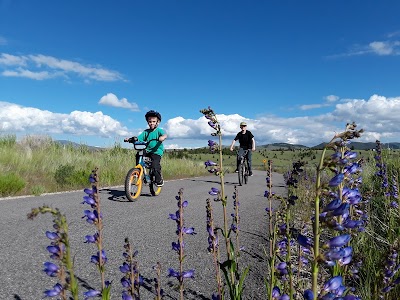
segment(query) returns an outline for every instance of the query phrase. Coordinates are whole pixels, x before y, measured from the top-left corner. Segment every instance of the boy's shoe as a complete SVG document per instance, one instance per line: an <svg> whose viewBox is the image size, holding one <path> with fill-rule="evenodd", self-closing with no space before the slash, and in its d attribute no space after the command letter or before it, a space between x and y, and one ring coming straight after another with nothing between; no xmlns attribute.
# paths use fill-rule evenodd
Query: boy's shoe
<svg viewBox="0 0 400 300"><path fill-rule="evenodd" d="M251 170L249 173L249 176L253 176L253 172Z"/></svg>
<svg viewBox="0 0 400 300"><path fill-rule="evenodd" d="M162 178L161 181L157 183L156 184L157 187L162 187L164 185L164 181Z"/></svg>
<svg viewBox="0 0 400 300"><path fill-rule="evenodd" d="M238 173L238 169L237 169L233 172Z"/></svg>

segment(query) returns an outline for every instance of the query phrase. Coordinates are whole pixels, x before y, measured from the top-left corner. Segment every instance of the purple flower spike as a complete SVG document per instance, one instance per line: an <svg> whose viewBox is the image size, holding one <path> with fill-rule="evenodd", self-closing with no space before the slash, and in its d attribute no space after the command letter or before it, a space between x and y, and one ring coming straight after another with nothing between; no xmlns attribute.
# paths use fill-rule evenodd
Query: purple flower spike
<svg viewBox="0 0 400 300"><path fill-rule="evenodd" d="M216 166L218 164L210 160L208 160L204 163L206 167L212 166Z"/></svg>
<svg viewBox="0 0 400 300"><path fill-rule="evenodd" d="M299 234L297 238L298 243L302 246L306 248L312 248L312 240L309 238L303 235Z"/></svg>
<svg viewBox="0 0 400 300"><path fill-rule="evenodd" d="M272 297L274 298L278 298L280 295L280 291L279 287L275 286L272 291Z"/></svg>
<svg viewBox="0 0 400 300"><path fill-rule="evenodd" d="M303 294L305 300L313 300L314 298L313 292L312 291L308 289L309 290L305 290L304 292L304 296Z"/></svg>
<svg viewBox="0 0 400 300"><path fill-rule="evenodd" d="M220 192L218 188L215 188L213 186L209 192L209 194L213 196L218 195L219 191Z"/></svg>
<svg viewBox="0 0 400 300"><path fill-rule="evenodd" d="M179 272L178 272L171 268L168 269L168 275L166 276L171 277L173 277L178 278L179 276Z"/></svg>
<svg viewBox="0 0 400 300"><path fill-rule="evenodd" d="M124 291L122 295L122 300L134 300L132 296L126 293L128 292Z"/></svg>
<svg viewBox="0 0 400 300"><path fill-rule="evenodd" d="M290 298L287 294L283 294L280 298L279 296L279 300L289 300Z"/></svg>
<svg viewBox="0 0 400 300"><path fill-rule="evenodd" d="M126 273L130 272L130 268L129 263L128 265L125 261L122 266L119 267L119 268L121 272L126 274Z"/></svg>
<svg viewBox="0 0 400 300"><path fill-rule="evenodd" d="M58 283L54 285L52 290L46 290L44 293L46 298L47 297L54 297L59 295L63 289L62 285Z"/></svg>
<svg viewBox="0 0 400 300"><path fill-rule="evenodd" d="M326 211L330 211L334 210L339 207L341 203L341 199L337 198L333 200L327 205L326 206L323 210L324 212Z"/></svg>
<svg viewBox="0 0 400 300"><path fill-rule="evenodd" d="M195 270L190 270L186 271L183 271L182 273L182 277L185 278L194 278L194 274Z"/></svg>
<svg viewBox="0 0 400 300"><path fill-rule="evenodd" d="M84 202L83 200L82 204L86 204L84 203L91 205L95 205L96 203L94 199L92 197L88 196L84 196L83 198Z"/></svg>
<svg viewBox="0 0 400 300"><path fill-rule="evenodd" d="M339 264L342 265L346 265L350 263L352 259L352 255L350 255L345 257L344 257L339 260Z"/></svg>
<svg viewBox="0 0 400 300"><path fill-rule="evenodd" d="M188 228L184 227L182 230L183 233L192 235L196 234L193 227Z"/></svg>
<svg viewBox="0 0 400 300"><path fill-rule="evenodd" d="M323 287L323 290L327 292L336 290L338 288L342 285L342 277L340 276L335 276L326 282Z"/></svg>
<svg viewBox="0 0 400 300"><path fill-rule="evenodd" d="M49 238L51 240L58 240L60 238L58 234L55 232L46 231L46 235L48 239Z"/></svg>
<svg viewBox="0 0 400 300"><path fill-rule="evenodd" d="M98 240L99 234L97 233L94 235L86 235L85 238L85 242L83 243L96 243Z"/></svg>
<svg viewBox="0 0 400 300"><path fill-rule="evenodd" d="M84 292L84 296L87 297L84 299L100 296L101 294L101 292L96 290L90 290L86 292Z"/></svg>
<svg viewBox="0 0 400 300"><path fill-rule="evenodd" d="M338 236L337 236L328 240L324 247L328 248L341 247L348 243L349 242L351 238L350 234L346 234Z"/></svg>
<svg viewBox="0 0 400 300"><path fill-rule="evenodd" d="M56 277L60 267L55 264L50 262L45 262L44 265L45 268L43 270L48 276L52 277Z"/></svg>
<svg viewBox="0 0 400 300"><path fill-rule="evenodd" d="M338 174L331 179L329 183L329 186L334 187L339 185L344 179L344 174L342 173L340 173Z"/></svg>
<svg viewBox="0 0 400 300"><path fill-rule="evenodd" d="M94 191L91 189L85 188L84 191L86 194L90 195L94 194Z"/></svg>
<svg viewBox="0 0 400 300"><path fill-rule="evenodd" d="M335 209L330 215L333 216L342 216L346 214L348 214L350 208L350 204L348 203L341 203L340 206Z"/></svg>

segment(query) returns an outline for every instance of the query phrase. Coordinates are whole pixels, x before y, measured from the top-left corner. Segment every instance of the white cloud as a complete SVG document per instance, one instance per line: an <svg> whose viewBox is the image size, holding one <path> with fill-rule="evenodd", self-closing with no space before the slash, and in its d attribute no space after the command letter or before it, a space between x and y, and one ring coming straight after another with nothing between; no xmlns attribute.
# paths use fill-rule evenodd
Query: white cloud
<svg viewBox="0 0 400 300"><path fill-rule="evenodd" d="M24 56L18 56L12 55L5 53L1 53L0 58L0 65L11 66L26 66L28 58Z"/></svg>
<svg viewBox="0 0 400 300"><path fill-rule="evenodd" d="M320 108L326 105L322 104L311 104L309 105L301 105L299 108L302 110L308 110L313 109Z"/></svg>
<svg viewBox="0 0 400 300"><path fill-rule="evenodd" d="M353 45L349 51L340 54L328 56L328 58L346 57L372 54L380 56L395 56L400 55L400 41L395 40L391 41L390 39L386 41L375 41L371 42L366 45Z"/></svg>
<svg viewBox="0 0 400 300"><path fill-rule="evenodd" d="M397 42L391 43L393 42L381 42L377 41L379 42L373 42L369 44L369 47L373 53L383 56L386 55L398 54L398 53L395 48L398 44Z"/></svg>
<svg viewBox="0 0 400 300"><path fill-rule="evenodd" d="M327 95L329 96L325 96L324 98L327 102L331 103L335 102L339 100L339 97L335 95Z"/></svg>
<svg viewBox="0 0 400 300"><path fill-rule="evenodd" d="M33 79L39 79L31 74L40 74L47 73L48 75L41 78L42 79L46 79L64 76L66 77L75 75L86 80L107 81L117 81L124 80L123 76L118 71L109 70L99 66L84 65L78 62L60 59L50 56L40 55L42 54L36 55L18 56L5 53L1 53L0 58L0 67L2 66L6 69L2 73L3 76L12 76L25 77ZM23 67L26 69L7 69L11 67Z"/></svg>
<svg viewBox="0 0 400 300"><path fill-rule="evenodd" d="M123 136L127 136L128 132L127 128L121 125L121 123L100 112L94 112L74 111L69 114L56 113L31 107L26 107L6 102L0 102L0 131L9 132L20 132L45 134L53 134L92 135L104 137L112 137L116 135Z"/></svg>
<svg viewBox="0 0 400 300"><path fill-rule="evenodd" d="M63 76L63 74L59 73L50 73L46 71L37 72L33 72L25 69L19 68L18 68L14 70L7 70L2 72L1 74L6 77L22 77L37 80L41 80L53 78Z"/></svg>
<svg viewBox="0 0 400 300"><path fill-rule="evenodd" d="M339 97L335 95L328 95L323 98L325 101L325 103L313 104L309 104L301 105L298 107L302 110L307 110L316 109L318 108L330 106L335 102L339 100Z"/></svg>
<svg viewBox="0 0 400 300"><path fill-rule="evenodd" d="M123 98L119 100L116 95L112 93L108 93L100 99L98 103L102 105L110 106L115 107L125 108L129 109L133 111L140 111L138 105L135 103L131 103L125 98Z"/></svg>

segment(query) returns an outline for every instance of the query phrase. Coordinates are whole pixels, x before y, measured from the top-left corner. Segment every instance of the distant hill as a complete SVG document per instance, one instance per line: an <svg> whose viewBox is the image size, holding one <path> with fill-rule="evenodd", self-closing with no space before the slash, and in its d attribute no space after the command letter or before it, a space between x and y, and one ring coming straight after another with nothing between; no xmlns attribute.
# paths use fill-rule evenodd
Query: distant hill
<svg viewBox="0 0 400 300"><path fill-rule="evenodd" d="M272 143L274 144L269 144L257 146L257 148L264 148L268 150L281 150L302 149L308 149L309 147L302 145L295 144L281 143Z"/></svg>
<svg viewBox="0 0 400 300"><path fill-rule="evenodd" d="M65 140L56 140L55 142L64 146L70 146L74 148L79 148L86 147L90 150L92 151L96 151L103 150L103 148L92 146L87 145L83 144L79 144L71 141Z"/></svg>

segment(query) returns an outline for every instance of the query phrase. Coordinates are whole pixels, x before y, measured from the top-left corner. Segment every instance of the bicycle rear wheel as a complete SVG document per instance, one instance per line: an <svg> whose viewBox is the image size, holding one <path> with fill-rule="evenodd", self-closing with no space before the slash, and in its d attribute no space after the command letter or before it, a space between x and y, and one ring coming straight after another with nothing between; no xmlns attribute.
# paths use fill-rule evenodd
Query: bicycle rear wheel
<svg viewBox="0 0 400 300"><path fill-rule="evenodd" d="M128 200L132 202L134 201L140 196L142 187L142 180L140 177L140 169L138 168L133 168L128 171L128 172L126 176L125 183L125 193Z"/></svg>
<svg viewBox="0 0 400 300"><path fill-rule="evenodd" d="M151 182L149 186L150 188L150 192L152 196L157 196L161 193L162 187L158 187L155 183L156 182Z"/></svg>

